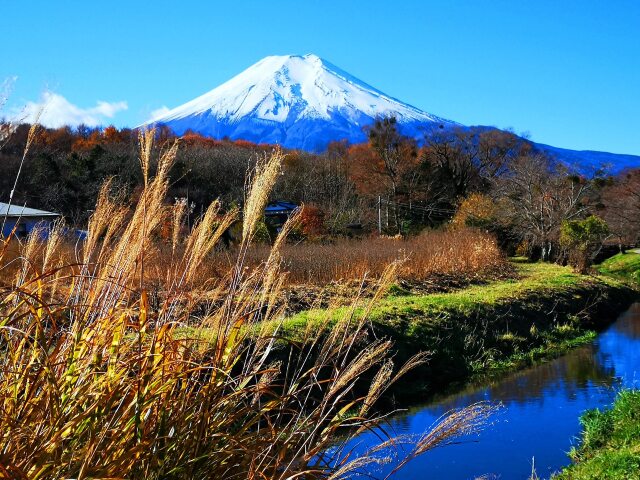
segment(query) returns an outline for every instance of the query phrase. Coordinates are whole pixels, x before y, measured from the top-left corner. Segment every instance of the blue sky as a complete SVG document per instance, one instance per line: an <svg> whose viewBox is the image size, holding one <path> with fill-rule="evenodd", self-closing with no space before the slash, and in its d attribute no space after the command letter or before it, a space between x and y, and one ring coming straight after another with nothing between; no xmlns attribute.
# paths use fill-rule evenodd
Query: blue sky
<svg viewBox="0 0 640 480"><path fill-rule="evenodd" d="M195 1L111 2L63 1L3 1L1 26L5 44L0 62L0 80L14 78L5 114L15 112L24 105L39 102L45 90L56 94L49 99L61 118L71 122L84 121L133 127L163 106L174 107L212 89L265 56L276 54L317 54L386 93L429 112L468 125L491 125L529 133L533 140L562 147L640 154L640 1L626 0L609 1L446 1L302 1Z"/></svg>

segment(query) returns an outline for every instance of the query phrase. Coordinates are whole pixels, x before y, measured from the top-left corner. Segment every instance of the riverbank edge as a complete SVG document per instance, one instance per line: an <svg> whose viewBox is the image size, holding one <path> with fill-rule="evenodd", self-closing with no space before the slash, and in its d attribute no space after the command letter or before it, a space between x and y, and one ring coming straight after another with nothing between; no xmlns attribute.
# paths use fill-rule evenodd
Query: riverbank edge
<svg viewBox="0 0 640 480"><path fill-rule="evenodd" d="M587 410L579 417L582 427L579 446L571 451L569 455L573 463L565 467L556 475L551 478L555 480L584 480L605 478L625 480L640 477L640 389L620 391L613 404L607 408ZM640 255L636 252L619 253L597 266L597 270L604 275L621 280L636 288L640 287Z"/></svg>
<svg viewBox="0 0 640 480"><path fill-rule="evenodd" d="M575 286L563 289L549 289L508 300L486 310L486 314L493 315L494 319L486 330L496 333L481 337L474 337L473 323L483 314L479 313L452 319L441 326L441 334L446 331L449 337L455 339L447 348L438 349L430 342L426 342L424 351L433 351L430 361L426 366L407 375L392 391L398 403L431 401L435 396L445 395L470 385L494 381L510 373L528 368L561 356L571 350L594 340L599 332L606 328L638 298L638 292L621 283L590 279ZM394 347L398 352L396 358L399 364L416 352L414 339L398 334L389 336L394 342ZM484 342L483 349L476 351L459 343L463 337L470 344ZM461 322L457 329L454 322ZM547 315L553 309L555 314Z"/></svg>
<svg viewBox="0 0 640 480"><path fill-rule="evenodd" d="M430 352L429 362L413 370L388 391L384 401L399 406L422 403L480 381L487 381L559 356L573 348L593 340L597 332L605 328L638 297L638 292L623 281L603 276L585 276L576 274L566 267L549 264L517 264L521 278L465 288L459 291L436 295L391 295L381 300L369 313L369 337L388 338L393 342L394 360L398 366L418 352ZM296 327L318 319L324 313L308 311L286 320L284 331L286 337L295 338Z"/></svg>
<svg viewBox="0 0 640 480"><path fill-rule="evenodd" d="M573 461L571 465L564 467L562 471L552 477L555 480L592 480L604 478L615 480L628 480L640 478L640 390L631 390L627 389L619 392L613 404L609 408L588 410L581 415L580 420L582 427L579 447L572 449L569 455Z"/></svg>

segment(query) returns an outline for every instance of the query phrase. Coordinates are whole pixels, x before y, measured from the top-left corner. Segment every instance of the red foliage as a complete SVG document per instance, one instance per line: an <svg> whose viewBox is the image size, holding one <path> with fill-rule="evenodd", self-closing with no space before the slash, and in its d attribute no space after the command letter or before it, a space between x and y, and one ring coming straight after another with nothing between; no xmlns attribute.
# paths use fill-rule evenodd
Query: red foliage
<svg viewBox="0 0 640 480"><path fill-rule="evenodd" d="M38 143L45 146L52 147L57 150L68 151L74 143L75 136L69 127L61 127L56 129L43 129L39 130Z"/></svg>
<svg viewBox="0 0 640 480"><path fill-rule="evenodd" d="M350 176L355 185L357 190L361 193L375 195L383 194L387 190L383 175L384 165L382 160L367 143L350 146L348 150L348 154L350 169Z"/></svg>
<svg viewBox="0 0 640 480"><path fill-rule="evenodd" d="M130 136L130 130L126 129L119 130L112 125L108 127L103 131L102 136L105 143L123 143L129 140Z"/></svg>
<svg viewBox="0 0 640 480"><path fill-rule="evenodd" d="M212 148L218 147L224 145L222 141L206 137L194 132L186 132L181 138L181 143L191 146L200 146Z"/></svg>
<svg viewBox="0 0 640 480"><path fill-rule="evenodd" d="M257 145L253 142L245 140L236 140L233 142L236 146L245 148L249 148L254 149Z"/></svg>
<svg viewBox="0 0 640 480"><path fill-rule="evenodd" d="M300 215L301 227L302 232L305 236L310 237L317 236L325 233L325 229L324 224L325 214L319 207L312 205L305 205Z"/></svg>

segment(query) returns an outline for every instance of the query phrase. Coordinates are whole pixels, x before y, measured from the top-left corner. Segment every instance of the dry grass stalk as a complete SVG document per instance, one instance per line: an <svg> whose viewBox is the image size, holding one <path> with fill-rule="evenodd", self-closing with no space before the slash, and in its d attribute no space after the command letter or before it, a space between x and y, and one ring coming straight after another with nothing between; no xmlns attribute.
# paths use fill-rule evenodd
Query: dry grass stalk
<svg viewBox="0 0 640 480"><path fill-rule="evenodd" d="M143 176L144 184L145 188L148 184L149 171L150 167L153 143L155 138L155 128L148 130L139 130L138 139L140 154L139 159Z"/></svg>
<svg viewBox="0 0 640 480"><path fill-rule="evenodd" d="M500 407L486 402L479 402L462 409L453 410L444 414L427 432L415 439L410 437L391 439L387 443L391 445L401 442L406 442L413 446L410 453L403 458L385 478L390 478L405 465L414 458L425 453L434 448L446 445L453 441L478 433L487 423L490 417L494 415Z"/></svg>
<svg viewBox="0 0 640 480"><path fill-rule="evenodd" d="M258 221L262 218L264 209L267 203L269 194L275 184L278 175L280 171L283 158L283 154L280 149L276 149L273 154L256 165L254 175L254 180L250 185L245 203L244 211L242 235L243 243L251 242Z"/></svg>
<svg viewBox="0 0 640 480"><path fill-rule="evenodd" d="M186 198L176 199L173 207L172 214L172 232L171 236L172 244L172 254L175 254L175 252L180 240L180 233L185 215L187 211L187 202Z"/></svg>

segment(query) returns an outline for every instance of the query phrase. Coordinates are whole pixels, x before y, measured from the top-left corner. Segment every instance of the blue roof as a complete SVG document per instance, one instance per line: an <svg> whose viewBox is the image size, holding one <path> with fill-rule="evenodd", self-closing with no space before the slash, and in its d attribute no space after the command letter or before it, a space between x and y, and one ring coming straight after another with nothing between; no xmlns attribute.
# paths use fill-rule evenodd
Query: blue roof
<svg viewBox="0 0 640 480"><path fill-rule="evenodd" d="M289 212L293 211L298 208L298 205L290 202L282 201L279 201L268 204L265 209L265 213L272 213Z"/></svg>

